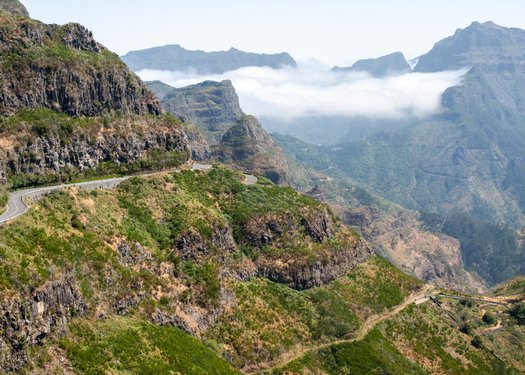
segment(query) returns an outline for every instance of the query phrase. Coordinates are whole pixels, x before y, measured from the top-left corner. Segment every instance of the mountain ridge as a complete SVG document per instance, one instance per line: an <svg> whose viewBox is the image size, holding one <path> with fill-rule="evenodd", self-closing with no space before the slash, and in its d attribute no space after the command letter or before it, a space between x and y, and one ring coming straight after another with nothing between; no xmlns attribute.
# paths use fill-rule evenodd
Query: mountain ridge
<svg viewBox="0 0 525 375"><path fill-rule="evenodd" d="M275 54L265 54L249 53L232 48L227 51L221 51L207 52L199 50L194 51L185 49L177 44L173 44L160 47L155 47L147 49L129 52L121 58L132 70L137 71L145 69L176 71L193 71L199 74L221 74L228 71L250 66L257 66L261 67L266 66L277 69L286 66L290 66L295 67L297 64L293 58L286 52Z"/></svg>

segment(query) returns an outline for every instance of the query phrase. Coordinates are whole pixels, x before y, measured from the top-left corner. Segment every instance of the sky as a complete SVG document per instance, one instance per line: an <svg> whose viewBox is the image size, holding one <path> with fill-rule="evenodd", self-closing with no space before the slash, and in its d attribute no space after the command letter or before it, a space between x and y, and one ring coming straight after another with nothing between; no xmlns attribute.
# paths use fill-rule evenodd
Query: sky
<svg viewBox="0 0 525 375"><path fill-rule="evenodd" d="M474 21L493 21L503 26L525 28L525 0L370 0L366 1L342 0L104 0L22 0L33 18L49 23L79 22L93 31L96 39L110 49L122 55L129 51L170 44L179 44L188 49L199 49L207 51L226 50L232 47L251 52L270 53L286 51L298 60L306 61L312 58L329 66L347 66L361 58L376 57L400 50L410 59L429 51L435 42L453 33L458 28L464 28Z"/></svg>

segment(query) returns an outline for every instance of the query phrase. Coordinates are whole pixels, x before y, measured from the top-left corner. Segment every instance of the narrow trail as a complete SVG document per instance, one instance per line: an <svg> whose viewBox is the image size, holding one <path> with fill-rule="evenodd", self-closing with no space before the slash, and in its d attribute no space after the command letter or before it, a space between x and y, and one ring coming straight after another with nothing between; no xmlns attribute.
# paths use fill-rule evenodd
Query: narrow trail
<svg viewBox="0 0 525 375"><path fill-rule="evenodd" d="M421 291L414 293L409 296L400 304L389 310L382 313L370 316L361 326L356 332L356 336L350 339L338 340L315 346L301 348L286 355L270 368L264 371L268 371L282 368L291 362L300 358L310 351L318 351L335 345L352 343L364 339L367 334L381 322L398 314L411 304L424 299L434 288L434 286L426 284ZM254 375L257 372L253 372Z"/></svg>

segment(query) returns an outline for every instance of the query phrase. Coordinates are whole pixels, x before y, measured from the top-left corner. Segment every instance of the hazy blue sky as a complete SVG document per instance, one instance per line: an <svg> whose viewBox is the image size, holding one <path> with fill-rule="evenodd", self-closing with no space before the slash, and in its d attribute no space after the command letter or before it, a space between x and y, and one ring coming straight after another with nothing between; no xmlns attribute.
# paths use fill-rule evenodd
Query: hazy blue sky
<svg viewBox="0 0 525 375"><path fill-rule="evenodd" d="M360 58L380 56L397 50L404 52L409 58L415 57L429 50L436 41L451 34L458 28L468 26L473 20L482 21L491 20L501 25L525 28L525 0L370 0L366 1L338 0L100 0L22 0L33 17L49 23L79 22L93 31L97 39L113 51L123 54L130 50L177 43L188 49L219 50L228 49L233 46L243 50L258 52L274 52L287 51L298 59L314 58L329 64L348 64Z"/></svg>

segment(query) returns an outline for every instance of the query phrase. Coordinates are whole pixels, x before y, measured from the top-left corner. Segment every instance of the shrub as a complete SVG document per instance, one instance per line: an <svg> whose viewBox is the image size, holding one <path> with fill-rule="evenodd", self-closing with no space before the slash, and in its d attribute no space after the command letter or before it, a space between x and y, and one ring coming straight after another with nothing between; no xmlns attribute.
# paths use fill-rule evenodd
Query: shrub
<svg viewBox="0 0 525 375"><path fill-rule="evenodd" d="M482 347L483 343L482 338L480 336L476 335L471 341L471 345L479 349L480 348Z"/></svg>
<svg viewBox="0 0 525 375"><path fill-rule="evenodd" d="M509 311L509 313L512 317L516 319L517 323L520 325L525 325L525 303L521 302L514 305L513 306Z"/></svg>
<svg viewBox="0 0 525 375"><path fill-rule="evenodd" d="M496 318L491 313L487 312L482 317L483 322L487 324L488 325L494 325L496 322Z"/></svg>

